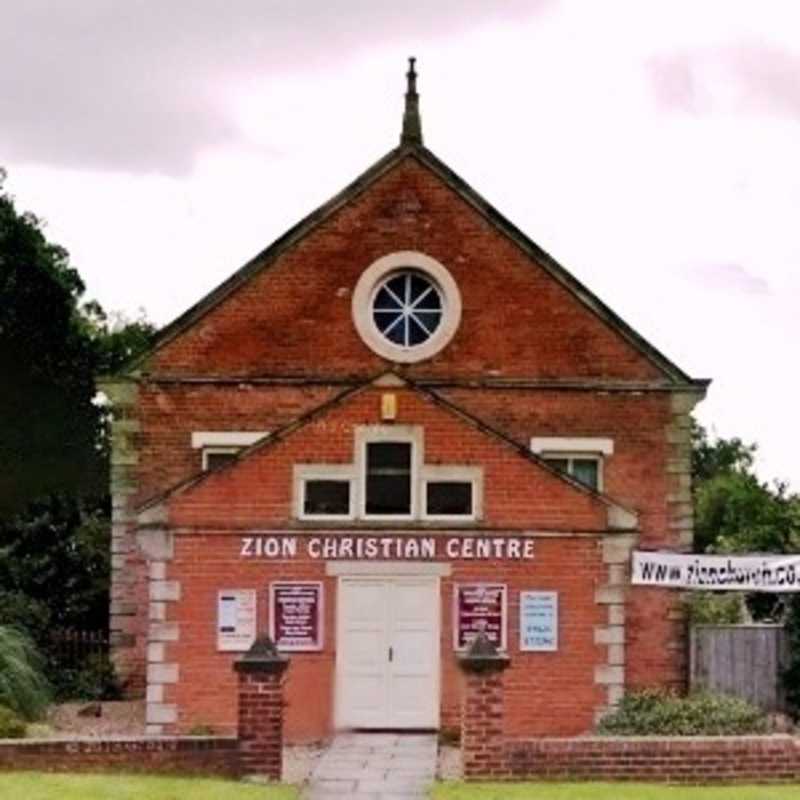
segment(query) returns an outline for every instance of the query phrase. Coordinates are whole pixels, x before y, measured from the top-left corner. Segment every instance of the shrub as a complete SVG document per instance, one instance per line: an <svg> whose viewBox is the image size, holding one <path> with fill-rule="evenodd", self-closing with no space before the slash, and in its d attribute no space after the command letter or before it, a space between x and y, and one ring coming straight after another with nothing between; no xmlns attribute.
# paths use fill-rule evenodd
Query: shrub
<svg viewBox="0 0 800 800"><path fill-rule="evenodd" d="M4 705L24 719L33 720L41 716L50 701L51 695L49 683L44 675L44 667L42 658L29 637L21 629L10 626L0 626L0 705Z"/></svg>
<svg viewBox="0 0 800 800"><path fill-rule="evenodd" d="M55 692L58 699L63 701L72 700L92 700L99 701L120 700L122 693L113 664L106 654L92 654L85 658L78 667L62 668L58 670L58 674L55 680Z"/></svg>
<svg viewBox="0 0 800 800"><path fill-rule="evenodd" d="M12 710L4 706L0 706L0 739L9 738L21 738L25 736L26 730L26 724Z"/></svg>
<svg viewBox="0 0 800 800"><path fill-rule="evenodd" d="M740 624L746 621L745 606L743 595L736 593L721 593L696 591L686 593L684 601L686 607L688 620L691 625L713 625Z"/></svg>
<svg viewBox="0 0 800 800"><path fill-rule="evenodd" d="M604 735L637 736L698 736L763 734L767 728L767 719L763 712L744 700L726 695L707 692L697 692L684 697L662 689L649 689L625 695L616 711L605 717L598 727L598 732Z"/></svg>

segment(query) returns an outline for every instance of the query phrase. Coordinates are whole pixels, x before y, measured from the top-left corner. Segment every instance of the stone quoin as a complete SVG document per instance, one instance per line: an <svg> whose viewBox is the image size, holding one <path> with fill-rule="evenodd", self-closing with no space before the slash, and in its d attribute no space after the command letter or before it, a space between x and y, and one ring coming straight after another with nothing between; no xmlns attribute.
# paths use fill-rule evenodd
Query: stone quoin
<svg viewBox="0 0 800 800"><path fill-rule="evenodd" d="M202 725L225 736L241 725L260 736L258 713L237 706L237 698L274 694L271 707L287 742L320 739L339 729L458 729L468 708L468 733L479 747L482 725L509 739L586 734L631 686L682 684L687 646L679 597L668 590L630 586L629 569L632 548L686 551L691 547L690 414L709 382L690 378L486 201L424 145L415 67L411 60L399 145L160 332L147 352L103 384L113 404L111 621L113 657L129 696L146 695L148 734L180 734ZM265 635L291 659L283 677L260 681L233 666ZM462 673L463 656L480 636L505 664L502 674ZM485 687L502 714L489 720L465 687Z"/></svg>

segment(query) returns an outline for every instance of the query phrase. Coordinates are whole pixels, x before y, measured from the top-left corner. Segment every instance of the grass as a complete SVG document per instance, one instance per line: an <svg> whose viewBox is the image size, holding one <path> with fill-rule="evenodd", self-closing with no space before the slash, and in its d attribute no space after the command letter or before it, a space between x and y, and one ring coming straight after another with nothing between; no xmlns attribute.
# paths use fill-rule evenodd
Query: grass
<svg viewBox="0 0 800 800"><path fill-rule="evenodd" d="M0 798L23 798L27 800L221 800L296 800L297 792L293 787L252 785L222 780L210 779L98 774L87 775L26 772L0 774Z"/></svg>
<svg viewBox="0 0 800 800"><path fill-rule="evenodd" d="M668 786L649 784L593 783L526 783L488 784L441 783L436 786L432 794L433 800L800 800L800 785L704 787Z"/></svg>

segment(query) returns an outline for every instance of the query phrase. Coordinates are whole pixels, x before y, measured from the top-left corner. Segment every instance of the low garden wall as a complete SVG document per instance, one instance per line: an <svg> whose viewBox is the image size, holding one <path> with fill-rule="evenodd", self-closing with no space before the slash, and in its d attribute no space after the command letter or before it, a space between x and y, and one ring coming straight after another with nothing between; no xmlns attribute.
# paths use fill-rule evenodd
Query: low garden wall
<svg viewBox="0 0 800 800"><path fill-rule="evenodd" d="M505 696L503 674L509 663L508 657L497 652L487 641L477 641L460 661L465 676L461 723L461 740L464 777L468 780L579 780L693 783L760 783L800 781L800 740L788 735L688 737L613 737L541 738L529 740L509 740L505 734Z"/></svg>
<svg viewBox="0 0 800 800"><path fill-rule="evenodd" d="M770 736L651 738L609 738L543 739L509 742L505 743L505 775L496 775L507 779L637 781L683 783L744 783L787 782L800 780L800 741L788 735Z"/></svg>
<svg viewBox="0 0 800 800"><path fill-rule="evenodd" d="M289 661L278 653L270 640L259 640L234 666L238 679L238 737L170 737L166 736L53 739L16 739L0 740L0 771L19 770L88 772L139 772L236 777L252 773L280 781L282 772L284 676Z"/></svg>
<svg viewBox="0 0 800 800"><path fill-rule="evenodd" d="M45 739L0 740L0 771L21 770L85 772L113 771L120 772L175 773L190 775L237 777L241 774L241 757L237 738L188 737L126 738Z"/></svg>

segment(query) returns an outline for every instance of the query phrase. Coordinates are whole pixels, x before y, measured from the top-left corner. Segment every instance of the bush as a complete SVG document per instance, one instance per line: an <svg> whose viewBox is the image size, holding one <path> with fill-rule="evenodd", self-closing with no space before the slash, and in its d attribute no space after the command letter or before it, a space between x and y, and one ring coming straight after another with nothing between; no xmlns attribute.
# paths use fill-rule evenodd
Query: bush
<svg viewBox="0 0 800 800"><path fill-rule="evenodd" d="M686 698L662 689L653 689L626 694L617 710L604 718L597 729L601 735L622 736L703 736L761 734L767 730L767 720L764 713L744 700L726 695L707 692L692 693Z"/></svg>
<svg viewBox="0 0 800 800"><path fill-rule="evenodd" d="M6 707L0 705L0 739L23 738L26 732L26 724L12 710Z"/></svg>
<svg viewBox="0 0 800 800"><path fill-rule="evenodd" d="M55 679L55 692L57 699L61 701L76 700L88 700L101 701L120 700L122 692L112 663L106 654L94 654L85 658L79 667L65 668L58 669L58 673Z"/></svg>
<svg viewBox="0 0 800 800"><path fill-rule="evenodd" d="M24 719L33 720L41 716L50 701L51 693L49 684L44 675L44 666L42 658L29 637L21 629L10 626L0 626L0 703Z"/></svg>
<svg viewBox="0 0 800 800"><path fill-rule="evenodd" d="M744 596L738 593L722 593L695 591L686 593L684 600L687 612L688 622L692 625L713 625L740 624L746 621Z"/></svg>

